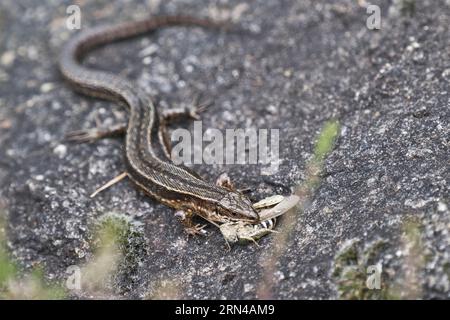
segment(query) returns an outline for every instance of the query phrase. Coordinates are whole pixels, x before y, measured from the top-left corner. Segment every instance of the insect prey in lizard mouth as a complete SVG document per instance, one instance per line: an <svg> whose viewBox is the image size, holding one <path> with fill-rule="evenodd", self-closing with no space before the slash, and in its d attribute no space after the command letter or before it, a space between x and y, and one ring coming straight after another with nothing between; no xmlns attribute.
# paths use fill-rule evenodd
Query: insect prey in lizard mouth
<svg viewBox="0 0 450 320"><path fill-rule="evenodd" d="M300 199L297 195L293 195L286 197L276 195L266 198L252 205L263 210L258 212L262 221L255 224L243 221L235 221L223 223L219 228L223 236L227 242L227 244L254 242L259 239L268 234L276 232L273 228L275 227L276 219L277 217L282 215L296 206Z"/></svg>

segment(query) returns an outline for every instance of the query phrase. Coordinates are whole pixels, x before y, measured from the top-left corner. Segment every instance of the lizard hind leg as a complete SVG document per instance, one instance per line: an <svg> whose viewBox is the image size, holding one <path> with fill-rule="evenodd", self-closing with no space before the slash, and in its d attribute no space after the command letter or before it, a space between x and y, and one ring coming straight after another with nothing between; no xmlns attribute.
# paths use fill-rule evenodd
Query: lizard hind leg
<svg viewBox="0 0 450 320"><path fill-rule="evenodd" d="M82 143L93 142L97 140L109 137L117 136L118 135L125 134L127 126L128 125L124 123L116 124L106 128L102 128L98 126L94 128L85 129L73 131L65 135L65 140L77 143Z"/></svg>
<svg viewBox="0 0 450 320"><path fill-rule="evenodd" d="M231 191L236 191L236 189L234 184L231 179L227 173L223 173L219 175L219 176L216 180L216 185L222 187Z"/></svg>
<svg viewBox="0 0 450 320"><path fill-rule="evenodd" d="M245 193L251 191L251 189L249 188L237 189L232 181L232 180L227 173L223 173L219 175L219 176L216 180L216 185L224 188L231 191L237 191L243 193Z"/></svg>

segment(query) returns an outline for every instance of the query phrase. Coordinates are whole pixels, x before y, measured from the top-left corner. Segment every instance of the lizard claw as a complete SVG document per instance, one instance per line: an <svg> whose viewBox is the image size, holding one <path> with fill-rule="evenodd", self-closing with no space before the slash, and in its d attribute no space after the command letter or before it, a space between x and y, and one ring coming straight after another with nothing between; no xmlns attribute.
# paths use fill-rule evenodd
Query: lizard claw
<svg viewBox="0 0 450 320"><path fill-rule="evenodd" d="M202 107L190 106L186 108L186 113L188 116L190 118L194 120L201 120L201 118L200 113L204 111L206 108L207 107Z"/></svg>
<svg viewBox="0 0 450 320"><path fill-rule="evenodd" d="M200 114L201 113L205 111L212 103L210 100L201 103L199 102L200 98L200 95L197 95L194 99L191 105L187 107L187 113L189 117L195 120L199 120L201 119Z"/></svg>
<svg viewBox="0 0 450 320"><path fill-rule="evenodd" d="M205 225L196 224L196 225L190 227L186 227L185 230L188 234L194 236L199 235L205 236L209 233L203 229L207 226Z"/></svg>
<svg viewBox="0 0 450 320"><path fill-rule="evenodd" d="M79 143L93 142L93 141L97 140L103 136L103 131L97 128L94 128L90 129L80 130L69 132L69 133L65 135L65 139L68 141Z"/></svg>

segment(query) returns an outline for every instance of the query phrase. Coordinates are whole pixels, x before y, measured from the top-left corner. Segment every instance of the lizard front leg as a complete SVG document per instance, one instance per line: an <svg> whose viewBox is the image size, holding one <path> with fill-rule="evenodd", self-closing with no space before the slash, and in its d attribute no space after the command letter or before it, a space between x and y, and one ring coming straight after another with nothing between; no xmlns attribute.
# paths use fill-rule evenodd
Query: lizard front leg
<svg viewBox="0 0 450 320"><path fill-rule="evenodd" d="M179 210L175 212L175 216L179 218L184 227L185 232L189 235L206 235L208 231L204 230L207 224L203 225L193 223L193 218L195 214L193 212L189 211L187 211Z"/></svg>
<svg viewBox="0 0 450 320"><path fill-rule="evenodd" d="M198 94L189 106L177 108L161 109L159 117L159 140L161 145L163 146L164 152L169 159L171 158L171 151L172 149L171 140L168 133L168 126L173 123L185 119L200 120L200 113L204 111L209 105L209 102L203 103L199 103L199 97Z"/></svg>

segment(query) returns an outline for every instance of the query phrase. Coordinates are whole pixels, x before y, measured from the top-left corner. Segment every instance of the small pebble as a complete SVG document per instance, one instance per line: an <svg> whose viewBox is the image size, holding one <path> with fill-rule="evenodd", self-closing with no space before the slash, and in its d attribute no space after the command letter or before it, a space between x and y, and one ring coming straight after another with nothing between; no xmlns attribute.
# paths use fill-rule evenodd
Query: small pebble
<svg viewBox="0 0 450 320"><path fill-rule="evenodd" d="M43 93L47 93L54 89L54 84L49 82L47 83L45 83L41 85L40 90Z"/></svg>
<svg viewBox="0 0 450 320"><path fill-rule="evenodd" d="M55 147L53 151L57 155L61 158L63 158L67 153L67 147L65 145L61 144L59 144L59 145Z"/></svg>
<svg viewBox="0 0 450 320"><path fill-rule="evenodd" d="M244 293L248 293L253 291L254 290L254 286L251 284L248 283L244 284Z"/></svg>
<svg viewBox="0 0 450 320"><path fill-rule="evenodd" d="M0 59L1 64L7 67L13 64L13 63L15 59L15 53L12 51L8 51L4 52Z"/></svg>

